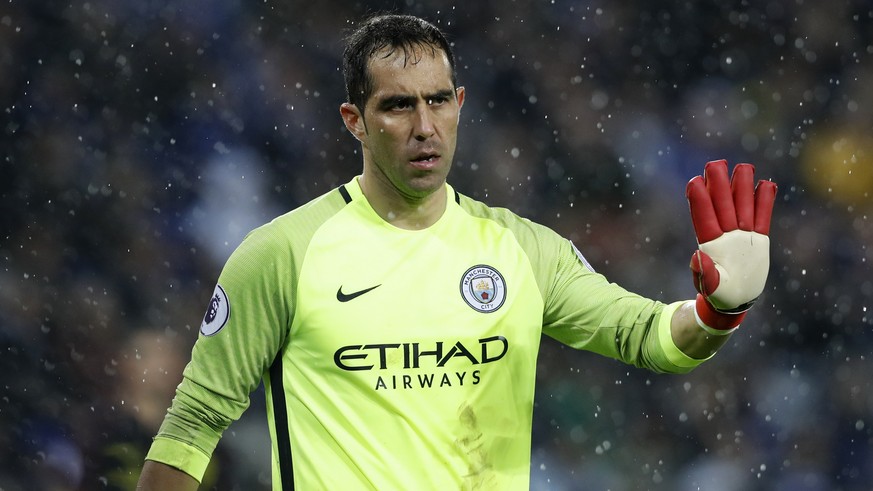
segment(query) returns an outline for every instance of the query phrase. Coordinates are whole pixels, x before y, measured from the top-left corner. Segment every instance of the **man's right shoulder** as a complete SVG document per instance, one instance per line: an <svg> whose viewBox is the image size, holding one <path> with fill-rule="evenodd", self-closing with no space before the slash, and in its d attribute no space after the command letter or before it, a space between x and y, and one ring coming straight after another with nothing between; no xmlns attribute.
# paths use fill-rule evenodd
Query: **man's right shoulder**
<svg viewBox="0 0 873 491"><path fill-rule="evenodd" d="M250 232L248 236L257 235L283 235L290 236L311 235L324 223L339 212L347 203L340 186L330 191L273 219Z"/></svg>

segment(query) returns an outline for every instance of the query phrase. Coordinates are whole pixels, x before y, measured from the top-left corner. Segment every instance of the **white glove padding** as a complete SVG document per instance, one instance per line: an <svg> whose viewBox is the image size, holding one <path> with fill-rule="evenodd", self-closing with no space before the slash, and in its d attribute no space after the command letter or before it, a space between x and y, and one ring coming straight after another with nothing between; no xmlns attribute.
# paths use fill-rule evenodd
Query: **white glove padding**
<svg viewBox="0 0 873 491"><path fill-rule="evenodd" d="M699 245L699 249L693 258L692 269L702 281L698 283L705 285L707 262L712 262L716 272L717 287L710 291L701 291L709 303L718 311L734 313L748 310L764 289L769 269L769 237L760 233L740 230L732 230L715 239ZM709 260L705 259L704 255L708 256ZM697 269L693 263L697 263Z"/></svg>

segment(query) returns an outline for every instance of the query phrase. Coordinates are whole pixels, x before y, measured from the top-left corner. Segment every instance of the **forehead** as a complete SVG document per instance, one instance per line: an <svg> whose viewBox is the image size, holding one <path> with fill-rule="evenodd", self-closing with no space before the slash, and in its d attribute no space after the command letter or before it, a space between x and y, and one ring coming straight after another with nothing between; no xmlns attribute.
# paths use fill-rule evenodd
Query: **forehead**
<svg viewBox="0 0 873 491"><path fill-rule="evenodd" d="M452 88L451 66L447 56L441 49L427 45L402 48L386 48L374 54L369 61L369 69L373 84L373 96L383 95L387 93L425 93Z"/></svg>

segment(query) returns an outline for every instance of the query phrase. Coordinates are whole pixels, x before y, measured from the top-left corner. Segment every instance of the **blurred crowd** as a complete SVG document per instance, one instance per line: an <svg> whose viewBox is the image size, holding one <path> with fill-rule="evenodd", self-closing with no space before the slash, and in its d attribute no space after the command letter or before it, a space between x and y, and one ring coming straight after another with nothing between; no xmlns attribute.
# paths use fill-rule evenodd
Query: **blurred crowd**
<svg viewBox="0 0 873 491"><path fill-rule="evenodd" d="M627 288L667 302L694 294L687 263L695 246L683 186L712 158L756 163L758 176L780 185L772 229L772 263L767 289L739 331L714 359L687 376L657 375L544 340L539 365L532 457L532 490L858 491L873 489L873 393L870 383L873 315L873 97L873 3L861 0L807 0L747 2L617 2L572 0L451 2L400 0L390 2L193 0L75 2L8 0L0 10L0 412L0 491L133 490L146 449L174 393L221 266L248 230L348 180L360 170L360 152L338 116L345 95L339 68L343 33L365 14L387 10L424 16L444 29L457 50L459 82L467 88L452 183L459 191L547 224L573 241L598 271ZM270 489L264 394L259 389L247 414L223 438L201 490Z"/></svg>

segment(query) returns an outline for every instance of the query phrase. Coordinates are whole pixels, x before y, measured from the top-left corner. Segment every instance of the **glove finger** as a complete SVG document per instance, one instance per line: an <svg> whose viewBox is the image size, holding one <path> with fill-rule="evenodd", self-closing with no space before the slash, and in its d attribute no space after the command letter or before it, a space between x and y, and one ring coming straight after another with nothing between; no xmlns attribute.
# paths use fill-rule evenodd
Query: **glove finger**
<svg viewBox="0 0 873 491"><path fill-rule="evenodd" d="M737 217L733 201L727 167L727 163L725 160L709 161L705 166L704 171L704 180L708 191L719 223L723 232L735 230L738 228L737 221Z"/></svg>
<svg viewBox="0 0 873 491"><path fill-rule="evenodd" d="M709 194L706 189L704 178L700 176L696 176L687 183L686 190L686 197L688 201L691 215L692 222L696 235L698 243L704 243L719 237L723 233L715 213Z"/></svg>
<svg viewBox="0 0 873 491"><path fill-rule="evenodd" d="M713 261L709 255L698 250L693 253L691 260L690 267L692 271L694 285L698 292L708 297L718 286L720 279L720 275Z"/></svg>
<svg viewBox="0 0 873 491"><path fill-rule="evenodd" d="M754 166L751 164L739 164L734 167L731 179L731 187L733 202L736 212L738 229L746 231L753 231L755 223L755 199Z"/></svg>
<svg viewBox="0 0 873 491"><path fill-rule="evenodd" d="M771 181L762 180L758 182L755 193L755 218L754 231L764 235L769 235L770 224L777 190L777 185Z"/></svg>

